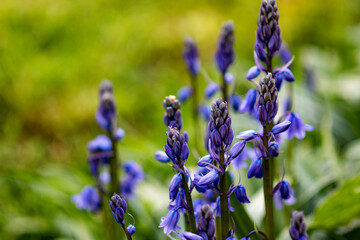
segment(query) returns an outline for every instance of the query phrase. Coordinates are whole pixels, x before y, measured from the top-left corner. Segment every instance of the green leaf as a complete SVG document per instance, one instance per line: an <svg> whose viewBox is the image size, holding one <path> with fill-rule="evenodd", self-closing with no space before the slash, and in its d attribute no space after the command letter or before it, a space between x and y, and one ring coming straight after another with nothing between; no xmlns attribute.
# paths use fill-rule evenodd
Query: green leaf
<svg viewBox="0 0 360 240"><path fill-rule="evenodd" d="M330 228L344 226L350 223L351 221L360 216L360 177L356 177L347 181L331 196L324 202L324 204L317 208L314 215L314 227L321 227Z"/></svg>

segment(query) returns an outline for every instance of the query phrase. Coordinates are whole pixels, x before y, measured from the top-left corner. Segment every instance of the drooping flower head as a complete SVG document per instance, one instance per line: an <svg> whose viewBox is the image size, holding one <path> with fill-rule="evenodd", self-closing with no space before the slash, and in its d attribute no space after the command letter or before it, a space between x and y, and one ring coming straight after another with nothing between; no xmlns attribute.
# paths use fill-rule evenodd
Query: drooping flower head
<svg viewBox="0 0 360 240"><path fill-rule="evenodd" d="M124 218L127 208L127 204L124 198L122 198L119 196L115 192L109 201L110 206L113 216L117 223L118 223L122 226L124 226L125 223Z"/></svg>
<svg viewBox="0 0 360 240"><path fill-rule="evenodd" d="M284 134L288 139L291 139L295 137L299 139L303 139L305 136L305 131L313 131L314 129L314 127L303 123L303 122L299 114L297 113L295 113L289 112L284 119L286 121L290 121L291 123L290 127L288 129Z"/></svg>
<svg viewBox="0 0 360 240"><path fill-rule="evenodd" d="M277 113L278 109L278 104L277 99L278 95L278 91L275 85L275 81L272 77L272 73L269 73L261 79L258 86L258 93L257 104L259 116L259 120L264 127L267 123L271 123Z"/></svg>
<svg viewBox="0 0 360 240"><path fill-rule="evenodd" d="M177 224L179 220L180 216L179 212L175 209L171 209L168 213L166 217L161 219L161 222L159 226L160 228L163 227L164 229L164 234L168 235L169 234L172 232L178 233L177 232L177 230L181 229L180 228Z"/></svg>
<svg viewBox="0 0 360 240"><path fill-rule="evenodd" d="M120 191L121 189L121 195L127 199L134 197L134 194L139 182L143 181L145 175L140 165L133 161L128 161L124 164L123 168L126 174L122 179L121 182L121 186Z"/></svg>
<svg viewBox="0 0 360 240"><path fill-rule="evenodd" d="M98 107L98 109L96 113L96 119L98 123L104 130L109 131L113 131L116 124L116 107L114 99L112 84L111 82L105 79L106 80L103 80L99 87L99 93L100 103Z"/></svg>
<svg viewBox="0 0 360 240"><path fill-rule="evenodd" d="M293 240L307 240L308 238L306 232L306 225L304 221L304 215L302 211L300 212L293 210L291 214L290 227L289 232L292 239Z"/></svg>
<svg viewBox="0 0 360 240"><path fill-rule="evenodd" d="M229 115L228 107L227 102L223 102L220 97L212 106L210 110L210 120L208 125L208 129L210 136L211 149L218 155L221 151L227 151L230 146L232 142L234 137L233 132L231 125L231 119Z"/></svg>
<svg viewBox="0 0 360 240"><path fill-rule="evenodd" d="M255 50L258 56L262 61L266 61L266 54L265 49L269 50L269 54L272 58L276 54L277 54L281 46L282 39L281 37L280 28L278 22L279 18L278 7L275 2L275 0L263 0L261 4L259 17L257 23L258 26L256 34L256 40L257 44L255 46Z"/></svg>
<svg viewBox="0 0 360 240"><path fill-rule="evenodd" d="M165 111L164 118L164 122L166 126L170 127L174 127L181 131L182 123L182 118L180 109L181 105L181 103L177 100L175 96L171 95L167 97L166 97L163 102L163 106L166 112Z"/></svg>
<svg viewBox="0 0 360 240"><path fill-rule="evenodd" d="M199 51L197 46L194 40L190 37L186 37L184 40L184 47L182 55L186 66L188 71L192 77L196 77L198 74L200 70L200 61L198 55L199 55Z"/></svg>
<svg viewBox="0 0 360 240"><path fill-rule="evenodd" d="M189 149L187 143L186 138L184 133L180 133L178 129L170 127L167 132L167 144L165 144L165 152L170 159L175 165L184 164L188 158L189 154Z"/></svg>
<svg viewBox="0 0 360 240"><path fill-rule="evenodd" d="M215 220L214 214L211 208L211 207L207 204L201 207L197 212L197 222L199 235L203 237L203 239L205 239L214 240L215 228Z"/></svg>
<svg viewBox="0 0 360 240"><path fill-rule="evenodd" d="M96 188L91 186L85 186L82 191L79 194L71 196L71 200L75 203L77 208L86 210L90 212L98 212L101 206L101 198Z"/></svg>
<svg viewBox="0 0 360 240"><path fill-rule="evenodd" d="M232 21L231 21L224 23L221 30L218 42L217 50L215 56L215 62L220 72L224 75L229 67L233 62L235 58L235 54L234 47L233 49L235 39L234 32L234 26Z"/></svg>

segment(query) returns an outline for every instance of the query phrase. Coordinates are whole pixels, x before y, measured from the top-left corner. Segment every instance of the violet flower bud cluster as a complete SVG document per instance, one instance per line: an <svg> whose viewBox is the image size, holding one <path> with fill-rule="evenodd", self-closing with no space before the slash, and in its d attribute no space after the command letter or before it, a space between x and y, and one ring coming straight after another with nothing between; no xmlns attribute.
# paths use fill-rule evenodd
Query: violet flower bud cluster
<svg viewBox="0 0 360 240"><path fill-rule="evenodd" d="M163 106L166 112L165 111L164 118L164 122L166 126L171 127L177 128L180 132L181 131L182 125L182 118L180 109L181 105L181 103L177 100L175 96L169 95L171 96L166 97L164 101L163 102Z"/></svg>
<svg viewBox="0 0 360 240"><path fill-rule="evenodd" d="M300 212L293 210L291 215L290 226L289 232L292 240L307 240L308 238L307 234L306 233L306 225L304 221L304 216L303 212Z"/></svg>
<svg viewBox="0 0 360 240"><path fill-rule="evenodd" d="M195 77L199 74L200 68L199 51L197 46L194 40L190 37L186 37L184 40L184 47L182 55L186 66L188 71L191 76L191 77Z"/></svg>
<svg viewBox="0 0 360 240"><path fill-rule="evenodd" d="M126 232L131 236L135 233L135 229L136 230L134 225L130 224L125 228L125 214L127 210L127 204L124 198L121 197L115 193L114 193L112 197L110 198L109 203L112 214L116 222L122 226L125 232Z"/></svg>
<svg viewBox="0 0 360 240"><path fill-rule="evenodd" d="M235 40L234 31L234 26L232 21L231 21L224 23L221 30L218 42L217 49L215 56L215 62L220 72L221 72L224 76L227 71L229 67L233 62L235 58L235 52L233 47L234 45Z"/></svg>
<svg viewBox="0 0 360 240"><path fill-rule="evenodd" d="M272 122L278 111L278 104L277 100L278 96L278 92L275 85L275 81L272 77L272 73L269 73L261 79L258 86L258 93L257 104L259 120L264 127L267 124Z"/></svg>
<svg viewBox="0 0 360 240"><path fill-rule="evenodd" d="M114 128L116 124L116 105L114 99L113 91L113 87L111 82L105 79L106 80L103 80L99 87L99 93L100 103L98 107L98 111L96 113L96 119L98 123L104 130L109 132L114 130Z"/></svg>
<svg viewBox="0 0 360 240"><path fill-rule="evenodd" d="M214 233L215 235L215 219L213 211L210 206L206 204L201 207L197 212L197 223L199 235L204 239L213 240L215 240Z"/></svg>

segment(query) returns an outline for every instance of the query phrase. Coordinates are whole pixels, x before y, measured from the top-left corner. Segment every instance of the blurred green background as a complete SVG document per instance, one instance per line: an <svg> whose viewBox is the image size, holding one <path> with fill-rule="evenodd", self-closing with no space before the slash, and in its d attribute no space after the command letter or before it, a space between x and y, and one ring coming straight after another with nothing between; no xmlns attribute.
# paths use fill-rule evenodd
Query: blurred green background
<svg viewBox="0 0 360 240"><path fill-rule="evenodd" d="M213 80L220 78L212 61L219 31L223 22L232 19L236 30L236 62L230 69L237 82L237 92L243 96L252 85L244 78L248 68L252 66L256 24L260 1L218 1L212 0L182 1L48 0L0 0L0 233L1 239L103 239L101 216L78 210L70 200L70 196L79 192L83 186L95 183L88 170L86 143L102 132L96 123L94 116L98 101L97 87L103 77L113 81L119 116L119 124L127 133L120 147L120 153L123 160L133 159L143 166L147 176L139 188L136 199L130 202L131 212L136 218L136 239L166 239L158 225L167 210L167 185L173 173L170 167L154 160L154 152L164 146L166 129L162 121L162 100L166 95L175 94L180 87L190 83L181 55L184 37L189 35L197 40L200 50L202 66ZM360 0L279 0L281 35L295 56L293 71L296 77L295 90L295 110L301 114L305 122L317 128L302 141L295 141L295 174L298 181L296 191L298 200L296 208L305 211L312 239L360 239L360 191L359 177L360 167ZM235 132L255 127L249 117L234 115ZM260 181L241 178L253 200L259 194ZM182 107L185 128L190 134L194 131L191 120L191 106L186 102ZM316 89L308 91L304 70L313 70ZM263 212L250 206L248 210L256 222L260 222ZM286 228L278 230L282 239L288 239ZM207 85L200 76L201 90ZM188 164L195 166L194 157Z"/></svg>

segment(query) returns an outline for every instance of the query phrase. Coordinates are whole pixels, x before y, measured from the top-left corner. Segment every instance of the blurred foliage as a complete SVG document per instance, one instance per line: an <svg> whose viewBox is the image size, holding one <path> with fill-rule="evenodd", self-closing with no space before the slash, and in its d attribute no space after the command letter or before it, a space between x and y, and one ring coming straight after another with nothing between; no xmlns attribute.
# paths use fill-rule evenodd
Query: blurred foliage
<svg viewBox="0 0 360 240"><path fill-rule="evenodd" d="M95 183L89 173L86 158L86 143L101 132L94 119L94 113L97 106L97 86L102 78L108 78L114 83L120 126L126 130L126 137L119 147L122 159L133 159L142 165L148 177L140 187L137 198L130 202L130 210L136 218L136 239L166 239L158 225L167 208L167 185L173 172L167 165L156 162L153 157L155 151L162 148L166 129L162 122L163 111L161 103L164 96L175 93L180 87L190 83L181 56L183 36L192 35L200 46L202 66L213 79L220 77L212 64L218 32L223 21L233 18L236 29L236 63L231 69L238 82L237 92L242 95L252 86L244 77L248 68L253 65L252 51L255 40L256 20L260 1L164 1L64 0L2 0L0 6L0 203L0 236L4 239L102 239L103 233L100 215L77 210L69 197L80 191L83 186ZM310 226L315 212L313 231L314 239L325 239L329 231L315 231L322 223L338 236L351 239L359 233L359 221L341 218L342 226L322 221L322 216L330 214L327 209L344 201L339 195L347 185L341 187L345 180L360 174L360 130L359 126L360 104L360 1L346 0L322 0L316 1L280 0L280 24L283 37L296 57L293 66L295 77L295 108L307 123L315 125L316 129L303 141L295 141L293 172L296 185L297 208L305 211ZM261 182L243 178L242 182L247 188L253 203L261 203ZM234 115L235 132L253 127L250 117ZM256 223L260 225L264 210L251 205L245 206ZM183 104L184 129L192 133L190 106ZM309 90L304 73L309 69L313 71L316 87ZM278 212L282 226L288 224L288 213ZM277 230L283 240L287 238L287 228ZM287 157L283 153L278 165ZM201 78L201 89L207 84ZM195 165L194 157L188 164Z"/></svg>

